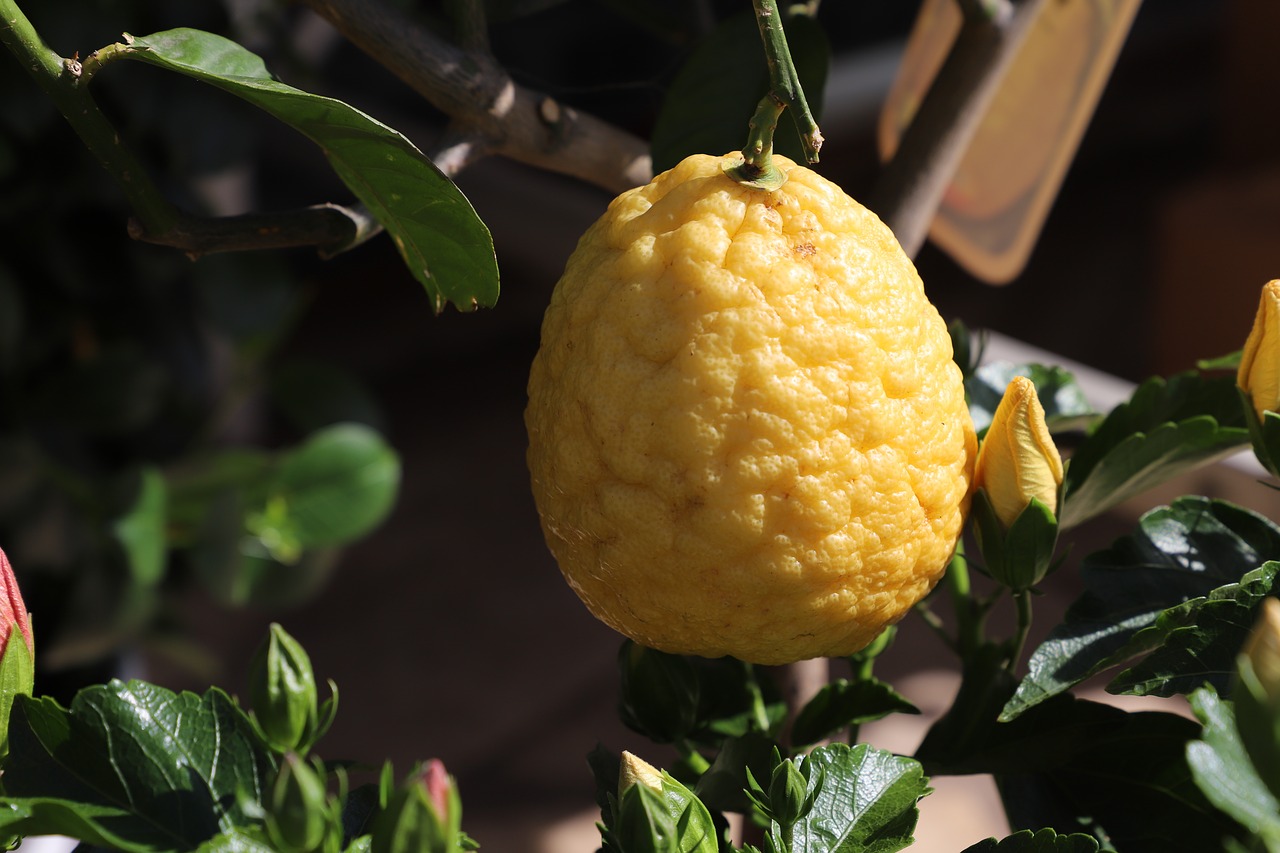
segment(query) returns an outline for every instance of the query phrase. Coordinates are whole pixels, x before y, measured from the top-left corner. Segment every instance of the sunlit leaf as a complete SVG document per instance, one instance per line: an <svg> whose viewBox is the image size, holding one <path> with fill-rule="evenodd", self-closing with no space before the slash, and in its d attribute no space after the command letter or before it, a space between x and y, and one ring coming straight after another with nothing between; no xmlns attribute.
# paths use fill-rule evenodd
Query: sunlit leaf
<svg viewBox="0 0 1280 853"><path fill-rule="evenodd" d="M1063 506L1058 518L1063 528L1071 527L1182 473L1218 460L1248 445L1249 438L1233 377L1207 378L1192 372L1166 379L1154 378L1142 384L1127 402L1115 408L1074 451L1066 471Z"/></svg>
<svg viewBox="0 0 1280 853"><path fill-rule="evenodd" d="M815 749L804 758L811 787L821 784L811 810L795 825L792 852L799 853L890 853L910 846L919 814L917 804L930 791L921 766L917 761L863 744L853 747L843 744L833 744Z"/></svg>
<svg viewBox="0 0 1280 853"><path fill-rule="evenodd" d="M193 29L175 29L133 39L126 56L217 86L251 103L301 132L321 148L334 171L387 230L411 272L427 289L439 311L449 301L463 310L495 304L499 293L498 273L491 236L465 197L405 136L342 101L305 92L275 80L257 55L218 35Z"/></svg>
<svg viewBox="0 0 1280 853"><path fill-rule="evenodd" d="M1186 497L1144 515L1135 531L1106 550L1086 557L1079 571L1087 591L1071 605L1063 621L1031 655L1029 671L1003 712L1008 719L1096 674L1153 648L1208 606L1211 619L1237 604L1248 608L1270 584L1275 572L1269 569L1251 577L1250 573L1272 559L1280 559L1280 528L1258 514L1230 504L1201 497ZM1207 617L1202 638L1209 645L1230 645L1233 628L1219 620L1211 625ZM1179 608L1167 618L1165 629L1157 629L1130 645L1138 632L1155 625L1163 612ZM1202 680L1221 681L1221 673L1200 673ZM1200 598L1200 604L1183 606Z"/></svg>
<svg viewBox="0 0 1280 853"><path fill-rule="evenodd" d="M83 689L66 710L51 699L17 698L10 721L10 753L5 764L5 808L0 810L0 830L14 833L67 835L93 844L125 850L191 850L207 839L253 823L252 808L274 776L274 761L253 731L248 718L225 693L214 688L202 696L173 692L141 681L114 682Z"/></svg>
<svg viewBox="0 0 1280 853"><path fill-rule="evenodd" d="M1191 695L1192 708L1203 724L1202 738L1187 745L1187 759L1196 783L1207 799L1251 832L1268 839L1268 850L1274 850L1280 839L1280 805L1253 767L1241 742L1230 703L1223 702L1212 689L1202 689Z"/></svg>

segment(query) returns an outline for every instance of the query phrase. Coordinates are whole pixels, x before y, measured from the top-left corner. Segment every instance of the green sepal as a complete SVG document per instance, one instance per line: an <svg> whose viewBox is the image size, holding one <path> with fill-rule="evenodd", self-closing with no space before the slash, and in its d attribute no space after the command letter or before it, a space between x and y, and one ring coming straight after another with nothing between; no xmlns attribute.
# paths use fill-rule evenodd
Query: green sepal
<svg viewBox="0 0 1280 853"><path fill-rule="evenodd" d="M1272 411L1265 411L1261 419L1254 408L1251 396L1242 389L1238 389L1245 414L1245 419L1254 453L1258 460L1273 476L1280 477L1280 414Z"/></svg>
<svg viewBox="0 0 1280 853"><path fill-rule="evenodd" d="M34 664L33 657L19 626L15 623L11 625L3 656L0 660L0 757L8 753L8 729L10 712L16 695L32 695L34 683Z"/></svg>
<svg viewBox="0 0 1280 853"><path fill-rule="evenodd" d="M1035 587L1055 566L1054 559L1059 529L1058 521L1053 511L1038 498L1033 498L1006 531L998 519L983 489L978 489L971 500L971 516L974 520L974 533L984 560L986 570L993 579L1015 591L1022 591Z"/></svg>

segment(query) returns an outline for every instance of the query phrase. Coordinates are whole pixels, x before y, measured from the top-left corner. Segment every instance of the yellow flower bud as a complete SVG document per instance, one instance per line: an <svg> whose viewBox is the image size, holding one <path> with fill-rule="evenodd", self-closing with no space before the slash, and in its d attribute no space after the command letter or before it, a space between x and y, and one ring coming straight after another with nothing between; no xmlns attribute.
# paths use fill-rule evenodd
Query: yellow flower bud
<svg viewBox="0 0 1280 853"><path fill-rule="evenodd" d="M1056 513L1057 509L1057 493L1064 474L1061 458L1047 428L1044 411L1031 380L1017 375L1008 385L979 451L975 471L975 486L984 489L996 516L1008 529L1035 497Z"/></svg>
<svg viewBox="0 0 1280 853"><path fill-rule="evenodd" d="M1274 279L1264 286L1256 318L1244 347L1237 377L1238 386L1249 395L1260 420L1266 411L1280 411L1280 279Z"/></svg>
<svg viewBox="0 0 1280 853"><path fill-rule="evenodd" d="M1272 706L1280 706L1280 599L1269 597L1263 600L1261 615L1242 649L1242 654L1247 657L1257 681L1264 691Z"/></svg>
<svg viewBox="0 0 1280 853"><path fill-rule="evenodd" d="M628 751L622 751L619 778L619 795L636 784L640 784L654 791L659 792L663 791L663 781L661 771Z"/></svg>

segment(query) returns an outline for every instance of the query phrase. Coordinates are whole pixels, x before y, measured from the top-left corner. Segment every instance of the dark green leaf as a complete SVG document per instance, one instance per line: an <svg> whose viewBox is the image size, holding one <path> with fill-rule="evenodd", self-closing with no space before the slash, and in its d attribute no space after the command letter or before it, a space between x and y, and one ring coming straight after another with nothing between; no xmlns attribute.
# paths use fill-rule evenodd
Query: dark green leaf
<svg viewBox="0 0 1280 853"><path fill-rule="evenodd" d="M176 29L133 39L127 56L217 86L257 106L304 134L321 148L335 172L387 230L412 274L426 287L438 311L449 301L464 310L494 304L498 296L498 273L491 236L463 194L403 135L343 102L298 90L273 79L259 57L221 36L193 29Z"/></svg>
<svg viewBox="0 0 1280 853"><path fill-rule="evenodd" d="M273 760L254 733L247 717L226 694L214 688L201 697L190 693L175 694L146 682L114 682L81 690L68 711L50 699L19 698L15 703L10 728L10 753L5 765L5 796L0 800L11 807L0 811L0 828L9 832L68 835L99 845L129 850L189 850L221 833L254 824L242 797L258 801L274 773Z"/></svg>
<svg viewBox="0 0 1280 853"><path fill-rule="evenodd" d="M1203 725L1202 738L1187 745L1187 759L1195 782L1208 800L1251 832L1275 840L1280 840L1280 806L1249 760L1239 736L1231 706L1221 700L1212 689L1201 689L1191 695L1192 707Z"/></svg>
<svg viewBox="0 0 1280 853"><path fill-rule="evenodd" d="M992 417L1010 381L1016 376L1024 376L1031 379L1044 410L1048 427L1053 432L1082 429L1096 421L1100 416L1089 404L1082 390L1071 373L1057 366L1047 366L1033 363L989 362L978 367L967 379L965 385L970 414L980 435L990 425Z"/></svg>
<svg viewBox="0 0 1280 853"><path fill-rule="evenodd" d="M722 154L742 147L746 140L749 121L768 86L768 75L758 27L753 14L746 12L726 19L690 56L672 83L655 124L651 144L655 172L665 171L693 153ZM816 116L821 104L829 62L829 47L820 25L807 15L795 15L786 20L786 34L808 104ZM803 163L802 149L791 117L783 112L775 139L775 151Z"/></svg>
<svg viewBox="0 0 1280 853"><path fill-rule="evenodd" d="M740 737L725 740L710 768L705 771L698 780L694 793L710 808L719 811L750 813L753 806L745 793L749 785L747 770L762 784L766 784L773 767L773 758L779 744L774 740L760 733L749 733Z"/></svg>
<svg viewBox="0 0 1280 853"><path fill-rule="evenodd" d="M1214 462L1245 446L1249 439L1233 377L1206 378L1193 372L1166 379L1154 378L1139 386L1129 401L1116 407L1074 452L1066 471L1063 506L1058 516L1063 528L1071 527L1169 479L1201 465Z"/></svg>
<svg viewBox="0 0 1280 853"><path fill-rule="evenodd" d="M1091 836L1077 833L1062 836L1049 827L1037 831L1023 830L998 841L994 838L987 839L965 849L962 853L1097 853L1099 846L1097 840Z"/></svg>
<svg viewBox="0 0 1280 853"><path fill-rule="evenodd" d="M1166 507L1160 507L1144 515L1134 533L1117 541L1110 549L1086 557L1079 572L1087 591L1071 605L1063 621L1032 654L1028 673L1002 715L1007 719L1099 672L1124 662L1138 651L1127 647L1135 633L1154 624L1161 613L1235 583L1268 560L1280 559L1280 529L1261 516L1231 504L1202 497L1185 497ZM1237 594L1230 591L1219 594L1224 601ZM1219 624L1214 635L1225 629Z"/></svg>
<svg viewBox="0 0 1280 853"><path fill-rule="evenodd" d="M286 508L289 531L303 548L330 546L347 543L367 533L383 521L390 512L398 492L400 469L399 457L374 430L358 424L341 424L316 432L305 444L283 456L272 490L272 498L282 499Z"/></svg>
<svg viewBox="0 0 1280 853"><path fill-rule="evenodd" d="M1129 714L1112 707L1060 695L1014 720L991 727L983 740L974 744L969 754L941 772L994 773L1013 829L1050 827L1061 833L1073 833L1089 826L1098 837L1110 838L1116 849L1133 853L1152 851L1215 849L1230 826L1199 793L1185 759L1185 746L1200 733L1195 722L1174 714L1146 712Z"/></svg>
<svg viewBox="0 0 1280 853"><path fill-rule="evenodd" d="M114 523L114 532L124 550L134 581L146 586L157 584L164 575L168 543L166 535L167 507L167 490L164 478L158 469L148 468L140 472L137 496L128 512Z"/></svg>
<svg viewBox="0 0 1280 853"><path fill-rule="evenodd" d="M794 826L792 853L891 853L911 845L918 816L917 802L930 792L921 766L917 761L862 744L852 748L842 743L816 748L804 758L804 767L812 789L821 784L810 811Z"/></svg>
<svg viewBox="0 0 1280 853"><path fill-rule="evenodd" d="M893 713L919 714L919 710L889 685L874 678L856 681L840 679L824 686L801 710L794 721L791 732L791 741L796 746L814 743L850 725L858 725L880 719Z"/></svg>
<svg viewBox="0 0 1280 853"><path fill-rule="evenodd" d="M1235 671L1235 658L1255 623L1261 600L1272 591L1280 563L1270 562L1245 575L1239 584L1228 584L1204 596L1162 612L1152 625L1138 632L1127 645L1134 650L1154 649L1144 660L1119 674L1107 687L1109 692L1126 694L1167 696L1190 693L1207 682L1225 694Z"/></svg>

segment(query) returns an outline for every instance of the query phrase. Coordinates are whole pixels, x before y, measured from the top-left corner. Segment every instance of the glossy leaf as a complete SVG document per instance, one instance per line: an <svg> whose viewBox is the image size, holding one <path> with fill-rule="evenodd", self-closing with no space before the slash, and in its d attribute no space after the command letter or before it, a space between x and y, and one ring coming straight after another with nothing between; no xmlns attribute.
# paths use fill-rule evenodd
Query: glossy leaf
<svg viewBox="0 0 1280 853"><path fill-rule="evenodd" d="M692 153L722 154L742 147L746 140L749 121L768 87L768 73L758 28L753 13L745 12L727 19L696 48L674 79L655 124L651 144L655 172L665 171ZM830 50L821 26L807 15L794 15L786 20L786 36L807 101L816 118L821 105L829 63ZM774 142L775 151L803 163L799 137L791 118L784 110Z"/></svg>
<svg viewBox="0 0 1280 853"><path fill-rule="evenodd" d="M221 36L193 29L175 29L133 39L126 56L217 86L251 103L304 134L321 148L336 174L387 230L410 271L428 291L438 312L449 301L463 310L495 304L499 293L498 273L491 236L465 197L405 136L341 101L301 91L274 79L258 56Z"/></svg>
<svg viewBox="0 0 1280 853"><path fill-rule="evenodd" d="M853 747L843 744L832 744L814 750L803 759L811 787L821 784L811 809L794 827L792 853L891 853L911 845L918 816L917 802L930 792L920 762L863 744Z"/></svg>
<svg viewBox="0 0 1280 853"><path fill-rule="evenodd" d="M1090 405L1072 373L1057 366L997 361L979 365L966 380L965 387L970 412L975 428L980 434L988 427L1010 381L1016 376L1024 376L1031 379L1045 413L1046 423L1052 433L1086 428L1101 417Z"/></svg>
<svg viewBox="0 0 1280 853"><path fill-rule="evenodd" d="M984 840L965 849L962 853L1095 853L1100 849L1097 840L1091 836L1077 833L1062 836L1049 827L1037 831L1025 830L1015 833L1000 840L993 838Z"/></svg>
<svg viewBox="0 0 1280 853"><path fill-rule="evenodd" d="M1151 649L1179 626L1181 612L1169 615L1165 629L1148 634L1135 645L1129 645L1138 632L1155 624L1162 613L1196 599L1247 602L1259 593L1257 583L1270 583L1267 574L1245 578L1265 562L1280 558L1280 528L1261 516L1231 504L1202 497L1187 497L1143 515L1136 531L1106 550L1086 557L1079 569L1086 592L1070 606L1063 621L1031 655L1028 673L1003 711L1006 720L1094 675ZM1229 628L1222 623L1210 625L1206 617L1203 639L1211 642ZM1213 604L1208 613L1220 615L1226 604ZM1197 613L1208 601L1186 608L1186 614ZM1214 591L1243 583L1245 588Z"/></svg>
<svg viewBox="0 0 1280 853"><path fill-rule="evenodd" d="M1267 839L1268 850L1275 850L1280 843L1280 805L1255 770L1247 755L1239 736L1231 706L1210 689L1202 689L1191 695L1192 707L1203 725L1202 738L1187 745L1187 759L1195 782L1208 800L1251 832Z"/></svg>
<svg viewBox="0 0 1280 853"><path fill-rule="evenodd" d="M1120 673L1107 687L1110 693L1167 696L1190 693L1208 682L1225 695L1235 672L1235 658L1256 621L1261 600L1272 592L1280 563L1269 562L1242 577L1241 583L1222 586L1209 594L1162 612L1151 626L1138 632L1126 647L1143 651L1153 649L1142 661Z"/></svg>
<svg viewBox="0 0 1280 853"><path fill-rule="evenodd" d="M1166 379L1154 378L1140 385L1128 402L1116 407L1074 452L1066 471L1063 506L1058 518L1064 530L1187 471L1218 460L1244 447L1249 439L1233 378L1207 378L1192 372Z"/></svg>
<svg viewBox="0 0 1280 853"><path fill-rule="evenodd" d="M128 512L114 523L113 530L124 550L133 578L137 583L148 586L156 584L162 579L165 569L168 543L166 535L167 505L167 489L163 475L156 468L147 468L140 473L137 496Z"/></svg>
<svg viewBox="0 0 1280 853"><path fill-rule="evenodd" d="M225 693L214 688L202 696L175 693L145 682L114 682L81 690L67 711L51 699L19 698L15 703L10 726L10 753L5 766L5 809L0 809L0 831L27 834L63 834L102 846L126 850L192 850L206 840L254 823L250 812L275 774L273 761L254 733L247 717Z"/></svg>
<svg viewBox="0 0 1280 853"><path fill-rule="evenodd" d="M824 686L800 711L792 725L791 740L794 745L804 745L817 742L848 726L858 725L880 719L894 713L920 714L920 710L889 685L875 678L854 681L839 679Z"/></svg>

